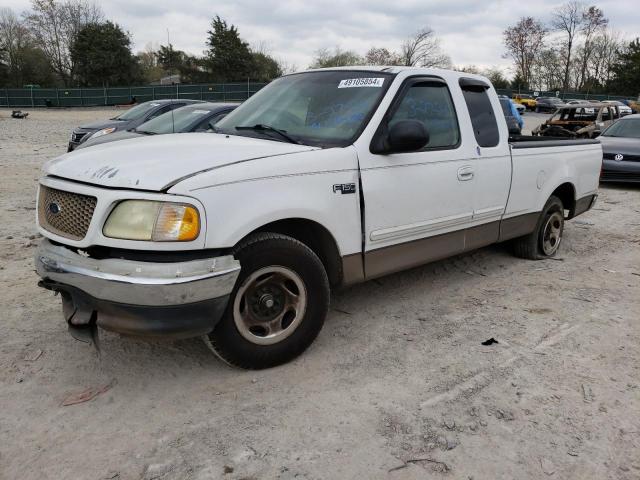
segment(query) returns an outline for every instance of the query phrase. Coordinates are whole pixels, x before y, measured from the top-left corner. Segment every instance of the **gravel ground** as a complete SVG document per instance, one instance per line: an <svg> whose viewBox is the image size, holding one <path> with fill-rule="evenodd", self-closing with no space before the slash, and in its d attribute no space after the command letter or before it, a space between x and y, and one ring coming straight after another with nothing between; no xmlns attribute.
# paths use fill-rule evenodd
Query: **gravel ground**
<svg viewBox="0 0 640 480"><path fill-rule="evenodd" d="M640 187L603 187L597 208L567 224L563 246L555 260L534 262L513 258L504 246L496 246L373 281L332 295L332 311L317 341L299 360L267 371L251 372L232 369L219 362L198 339L171 343L148 343L104 333L100 361L88 345L73 340L66 331L57 297L37 287L32 258L37 240L34 218L36 184L42 162L65 151L70 130L81 123L114 115L111 109L33 111L26 121L11 120L7 110L0 110L0 279L3 335L0 348L0 478L13 479L442 479L639 479L640 470ZM87 402L63 406L89 387L96 397ZM545 116L526 114L529 128ZM500 342L489 347L480 344L492 336Z"/></svg>

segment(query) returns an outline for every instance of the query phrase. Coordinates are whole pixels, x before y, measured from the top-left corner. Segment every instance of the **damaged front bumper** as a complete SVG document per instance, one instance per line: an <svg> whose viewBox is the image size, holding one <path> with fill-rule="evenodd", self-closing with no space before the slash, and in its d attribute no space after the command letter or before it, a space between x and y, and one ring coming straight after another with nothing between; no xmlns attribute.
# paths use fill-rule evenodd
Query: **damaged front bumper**
<svg viewBox="0 0 640 480"><path fill-rule="evenodd" d="M225 256L180 262L144 262L111 258L99 260L87 257L61 245L56 245L45 239L38 248L35 260L37 273L41 277L40 286L61 293L65 317L71 330L96 325L107 330L129 335L176 338L186 338L200 335L210 332L221 318L240 271L240 263L231 256Z"/></svg>

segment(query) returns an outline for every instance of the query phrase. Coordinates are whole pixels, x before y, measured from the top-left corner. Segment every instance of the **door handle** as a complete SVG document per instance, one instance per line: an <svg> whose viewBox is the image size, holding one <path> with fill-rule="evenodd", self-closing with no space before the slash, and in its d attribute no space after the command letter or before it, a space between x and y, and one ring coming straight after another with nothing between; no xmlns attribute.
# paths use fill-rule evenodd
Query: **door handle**
<svg viewBox="0 0 640 480"><path fill-rule="evenodd" d="M474 176L473 167L469 166L465 166L460 168L457 170L457 177L459 181L467 181L472 180Z"/></svg>

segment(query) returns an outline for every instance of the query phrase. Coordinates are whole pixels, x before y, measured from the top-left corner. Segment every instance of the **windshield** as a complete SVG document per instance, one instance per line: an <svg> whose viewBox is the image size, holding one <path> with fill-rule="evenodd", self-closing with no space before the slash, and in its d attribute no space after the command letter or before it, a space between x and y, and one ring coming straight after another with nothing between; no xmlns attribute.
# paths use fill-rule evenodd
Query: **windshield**
<svg viewBox="0 0 640 480"><path fill-rule="evenodd" d="M161 105L155 102L145 102L130 109L126 111L112 119L113 120L129 121L138 119L142 117L152 110Z"/></svg>
<svg viewBox="0 0 640 480"><path fill-rule="evenodd" d="M613 124L607 129L602 133L602 136L636 138L640 139L640 118L636 118L632 119L627 119L619 121Z"/></svg>
<svg viewBox="0 0 640 480"><path fill-rule="evenodd" d="M350 145L359 135L373 111L378 104L392 80L392 75L382 72L346 71L321 71L291 75L279 78L262 89L217 124L218 132L234 135L244 135L280 141L287 141L285 137L272 130L276 128L298 143L325 147ZM250 128L258 126L269 128Z"/></svg>
<svg viewBox="0 0 640 480"><path fill-rule="evenodd" d="M179 133L187 131L196 121L204 119L206 115L210 114L210 111L196 105L182 107L158 116L142 124L134 130L144 133L158 134Z"/></svg>

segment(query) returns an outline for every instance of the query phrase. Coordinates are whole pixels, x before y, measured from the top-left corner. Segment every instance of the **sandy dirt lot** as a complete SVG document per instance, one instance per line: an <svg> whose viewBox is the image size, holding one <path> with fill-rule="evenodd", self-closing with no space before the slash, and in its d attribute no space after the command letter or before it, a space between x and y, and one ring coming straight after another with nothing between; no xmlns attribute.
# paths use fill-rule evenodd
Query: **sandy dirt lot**
<svg viewBox="0 0 640 480"><path fill-rule="evenodd" d="M305 355L288 365L261 372L237 371L219 362L199 339L170 343L148 343L103 333L101 361L89 346L71 339L66 330L58 298L37 287L32 258L38 239L34 225L36 184L44 161L65 152L70 130L81 123L114 115L112 110L33 111L26 121L11 120L7 110L0 110L0 272L2 333L0 343L0 478L5 479L465 479L640 479L640 187L603 187L596 209L567 224L563 245L556 260L534 262L517 259L500 245L370 282L332 295L332 310L321 335ZM64 400L90 387L97 396L88 402L64 406ZM542 117L527 113L529 128ZM500 342L489 347L480 344L492 336Z"/></svg>

